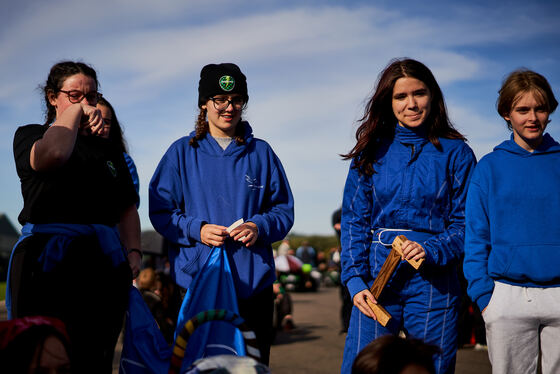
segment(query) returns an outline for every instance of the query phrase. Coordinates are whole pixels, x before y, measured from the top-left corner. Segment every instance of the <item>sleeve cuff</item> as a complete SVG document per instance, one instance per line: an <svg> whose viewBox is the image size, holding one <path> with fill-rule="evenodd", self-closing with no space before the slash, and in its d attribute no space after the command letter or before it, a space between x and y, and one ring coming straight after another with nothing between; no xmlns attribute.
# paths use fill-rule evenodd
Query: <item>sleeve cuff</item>
<svg viewBox="0 0 560 374"><path fill-rule="evenodd" d="M357 276L357 277L350 278L346 284L350 294L352 300L357 293L366 289L368 289L368 287L361 277Z"/></svg>
<svg viewBox="0 0 560 374"><path fill-rule="evenodd" d="M437 253L430 245L428 241L426 241L422 243L426 256L425 255L425 260L427 264L433 265L437 263Z"/></svg>
<svg viewBox="0 0 560 374"><path fill-rule="evenodd" d="M201 226L206 222L201 219L193 219L190 223L188 230L188 237L195 241L199 242L201 241L200 234Z"/></svg>
<svg viewBox="0 0 560 374"><path fill-rule="evenodd" d="M269 234L266 229L266 222L264 218L260 215L256 215L246 220L249 222L253 222L257 227L258 231L258 239L263 239L268 238L268 234Z"/></svg>

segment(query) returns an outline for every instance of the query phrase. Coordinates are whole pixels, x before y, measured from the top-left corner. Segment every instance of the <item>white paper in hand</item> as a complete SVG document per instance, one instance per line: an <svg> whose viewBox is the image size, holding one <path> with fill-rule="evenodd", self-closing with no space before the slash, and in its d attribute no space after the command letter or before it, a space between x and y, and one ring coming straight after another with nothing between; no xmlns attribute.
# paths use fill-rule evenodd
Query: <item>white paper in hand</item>
<svg viewBox="0 0 560 374"><path fill-rule="evenodd" d="M243 218L240 218L240 219L236 221L227 228L226 231L229 233L231 233L232 230L244 223L244 222Z"/></svg>

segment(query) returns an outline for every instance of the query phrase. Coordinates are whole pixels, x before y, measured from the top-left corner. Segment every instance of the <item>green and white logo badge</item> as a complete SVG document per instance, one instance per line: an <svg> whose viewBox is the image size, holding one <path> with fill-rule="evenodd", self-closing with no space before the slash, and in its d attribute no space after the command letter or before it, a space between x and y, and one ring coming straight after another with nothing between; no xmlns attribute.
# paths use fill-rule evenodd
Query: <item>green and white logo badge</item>
<svg viewBox="0 0 560 374"><path fill-rule="evenodd" d="M115 167L111 160L106 162L108 163L106 163L113 177L115 177L117 176L117 172Z"/></svg>
<svg viewBox="0 0 560 374"><path fill-rule="evenodd" d="M224 75L226 76L222 76L219 80L219 84L220 86L223 90L228 92L233 90L235 86L235 81L233 77L228 75Z"/></svg>

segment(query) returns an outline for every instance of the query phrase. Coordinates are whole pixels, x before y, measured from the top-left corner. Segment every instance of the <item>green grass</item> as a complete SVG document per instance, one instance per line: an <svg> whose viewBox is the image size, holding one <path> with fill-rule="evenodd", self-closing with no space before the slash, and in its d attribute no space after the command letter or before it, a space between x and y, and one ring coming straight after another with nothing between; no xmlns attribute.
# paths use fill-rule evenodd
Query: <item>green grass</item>
<svg viewBox="0 0 560 374"><path fill-rule="evenodd" d="M5 299L6 283L7 282L0 282L0 301L4 300Z"/></svg>

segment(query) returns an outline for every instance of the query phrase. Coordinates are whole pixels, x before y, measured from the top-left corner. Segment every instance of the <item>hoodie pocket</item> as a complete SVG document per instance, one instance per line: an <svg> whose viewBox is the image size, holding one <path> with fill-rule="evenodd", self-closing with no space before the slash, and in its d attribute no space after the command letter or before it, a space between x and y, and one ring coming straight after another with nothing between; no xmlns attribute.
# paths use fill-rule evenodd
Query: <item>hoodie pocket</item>
<svg viewBox="0 0 560 374"><path fill-rule="evenodd" d="M194 278L203 264L206 260L210 252L211 248L201 243L197 243L196 247L182 248L181 250L182 258L181 271L192 278Z"/></svg>
<svg viewBox="0 0 560 374"><path fill-rule="evenodd" d="M498 278L502 277L517 281L530 281L542 283L560 280L560 269L558 265L560 262L560 246L555 244L538 244L534 245L496 246L491 250L488 265L489 275L494 278Z"/></svg>

